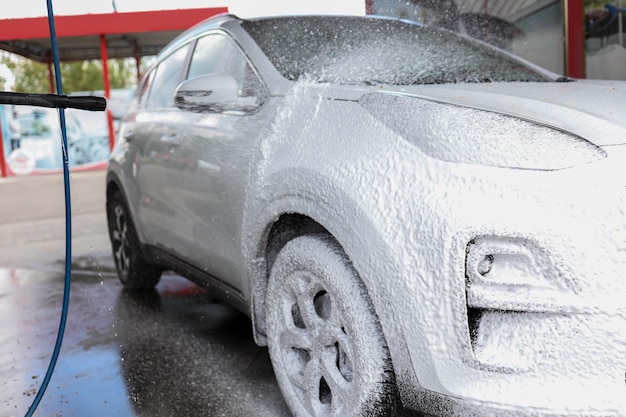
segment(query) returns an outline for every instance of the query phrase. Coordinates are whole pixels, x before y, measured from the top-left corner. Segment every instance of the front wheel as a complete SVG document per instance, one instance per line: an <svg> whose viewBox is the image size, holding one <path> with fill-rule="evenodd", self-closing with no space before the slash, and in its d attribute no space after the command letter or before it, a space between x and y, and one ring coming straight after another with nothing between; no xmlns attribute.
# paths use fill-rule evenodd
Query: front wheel
<svg viewBox="0 0 626 417"><path fill-rule="evenodd" d="M140 250L140 242L126 203L119 190L113 194L107 202L107 214L109 233L112 246L114 260L119 278L126 289L133 291L151 289L159 282L162 270L144 259Z"/></svg>
<svg viewBox="0 0 626 417"><path fill-rule="evenodd" d="M299 237L289 242L280 252L271 270L267 298L267 331L269 351L277 379L285 399L296 417L369 416L392 416L397 410L397 399L394 374L388 349L377 317L363 284L336 242L323 235Z"/></svg>

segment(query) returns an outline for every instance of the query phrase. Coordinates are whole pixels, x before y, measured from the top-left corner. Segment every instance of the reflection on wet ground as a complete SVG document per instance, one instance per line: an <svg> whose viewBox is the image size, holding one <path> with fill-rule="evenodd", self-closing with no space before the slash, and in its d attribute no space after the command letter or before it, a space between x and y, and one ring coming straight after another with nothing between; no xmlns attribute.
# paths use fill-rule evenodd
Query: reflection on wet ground
<svg viewBox="0 0 626 417"><path fill-rule="evenodd" d="M68 324L59 362L36 416L267 416L278 417L290 415L277 387L266 348L257 347L253 342L249 319L235 310L211 299L203 290L175 275L166 275L153 293L134 295L123 291L114 274L107 270L95 267L92 271L74 272ZM63 273L0 268L0 416L23 416L30 405L43 379L57 332L63 288Z"/></svg>

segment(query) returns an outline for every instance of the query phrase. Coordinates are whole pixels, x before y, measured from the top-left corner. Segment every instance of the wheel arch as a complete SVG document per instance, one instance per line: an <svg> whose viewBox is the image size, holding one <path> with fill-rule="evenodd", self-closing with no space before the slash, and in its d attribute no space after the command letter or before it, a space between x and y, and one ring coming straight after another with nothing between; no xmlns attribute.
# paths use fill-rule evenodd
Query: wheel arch
<svg viewBox="0 0 626 417"><path fill-rule="evenodd" d="M135 225L136 233L138 234L140 242L144 242L145 240L141 229L137 225L136 221L137 217L136 208L137 199L136 197L137 193L132 193L127 187L132 185L121 180L119 173L109 169L106 176L106 195L105 208L107 208L112 195L116 192L120 193L126 202L126 204Z"/></svg>
<svg viewBox="0 0 626 417"><path fill-rule="evenodd" d="M108 172L106 178L106 202L107 204L111 197L115 192L119 192L124 195L121 184L117 176L113 172Z"/></svg>
<svg viewBox="0 0 626 417"><path fill-rule="evenodd" d="M392 280L402 272L402 268L391 255L384 238L370 217L347 192L341 190L329 179L324 187L319 181L299 182L300 184L315 183L316 189L303 190L294 185L280 188L288 190L269 200L265 193L258 211L251 211L254 221L246 225L247 259L252 260L248 265L248 276L250 289L251 315L255 341L260 345L266 345L265 299L271 267L280 249L289 241L300 236L310 234L326 234L334 240L355 269L369 296L387 342L395 369L400 365L401 373L396 375L399 384L416 381L402 381L409 378L410 372L403 372L410 364L408 349L399 323L395 320L394 303L390 301L389 286L376 281L381 277L381 270L373 270L379 255L395 265L386 265L384 273L385 279ZM341 201L338 207L328 201ZM354 224L350 219L359 219L358 225ZM320 189L324 189L325 193L315 193ZM261 194L265 190L259 186Z"/></svg>

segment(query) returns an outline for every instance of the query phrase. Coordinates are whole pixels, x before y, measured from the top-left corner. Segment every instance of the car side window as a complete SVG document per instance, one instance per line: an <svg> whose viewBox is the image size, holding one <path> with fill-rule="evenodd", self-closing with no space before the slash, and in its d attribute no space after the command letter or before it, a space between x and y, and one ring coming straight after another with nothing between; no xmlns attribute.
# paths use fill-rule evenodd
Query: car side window
<svg viewBox="0 0 626 417"><path fill-rule="evenodd" d="M175 51L158 65L150 76L150 81L148 97L146 105L147 108L169 107L174 105L173 95L176 88L183 79L183 72L190 45L188 44Z"/></svg>
<svg viewBox="0 0 626 417"><path fill-rule="evenodd" d="M197 40L191 59L187 78L191 78L202 75L223 72L223 64L220 65L224 51L228 48L228 43L229 39L226 36L218 34L210 34Z"/></svg>
<svg viewBox="0 0 626 417"><path fill-rule="evenodd" d="M239 97L257 97L260 105L265 91L263 85L249 64L247 60L235 42L225 34L214 33L205 36L197 40L191 59L189 70L187 79L202 75L214 74L219 75L228 75L234 78L237 84Z"/></svg>

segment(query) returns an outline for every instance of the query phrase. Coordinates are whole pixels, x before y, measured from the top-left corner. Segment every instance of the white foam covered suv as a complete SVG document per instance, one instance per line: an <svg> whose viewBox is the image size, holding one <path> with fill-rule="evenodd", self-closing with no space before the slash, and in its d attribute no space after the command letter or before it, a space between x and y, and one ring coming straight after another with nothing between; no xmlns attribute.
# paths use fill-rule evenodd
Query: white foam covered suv
<svg viewBox="0 0 626 417"><path fill-rule="evenodd" d="M395 415L403 408L438 416L626 416L626 85L620 82L573 80L557 76L492 47L449 32L404 21L371 17L306 16L244 20L223 14L185 32L164 49L145 76L121 127L109 164L107 179L107 210L113 251L120 279L128 291L155 287L162 271L171 269L202 285L251 317L257 344L267 345L280 387L295 417Z"/></svg>

